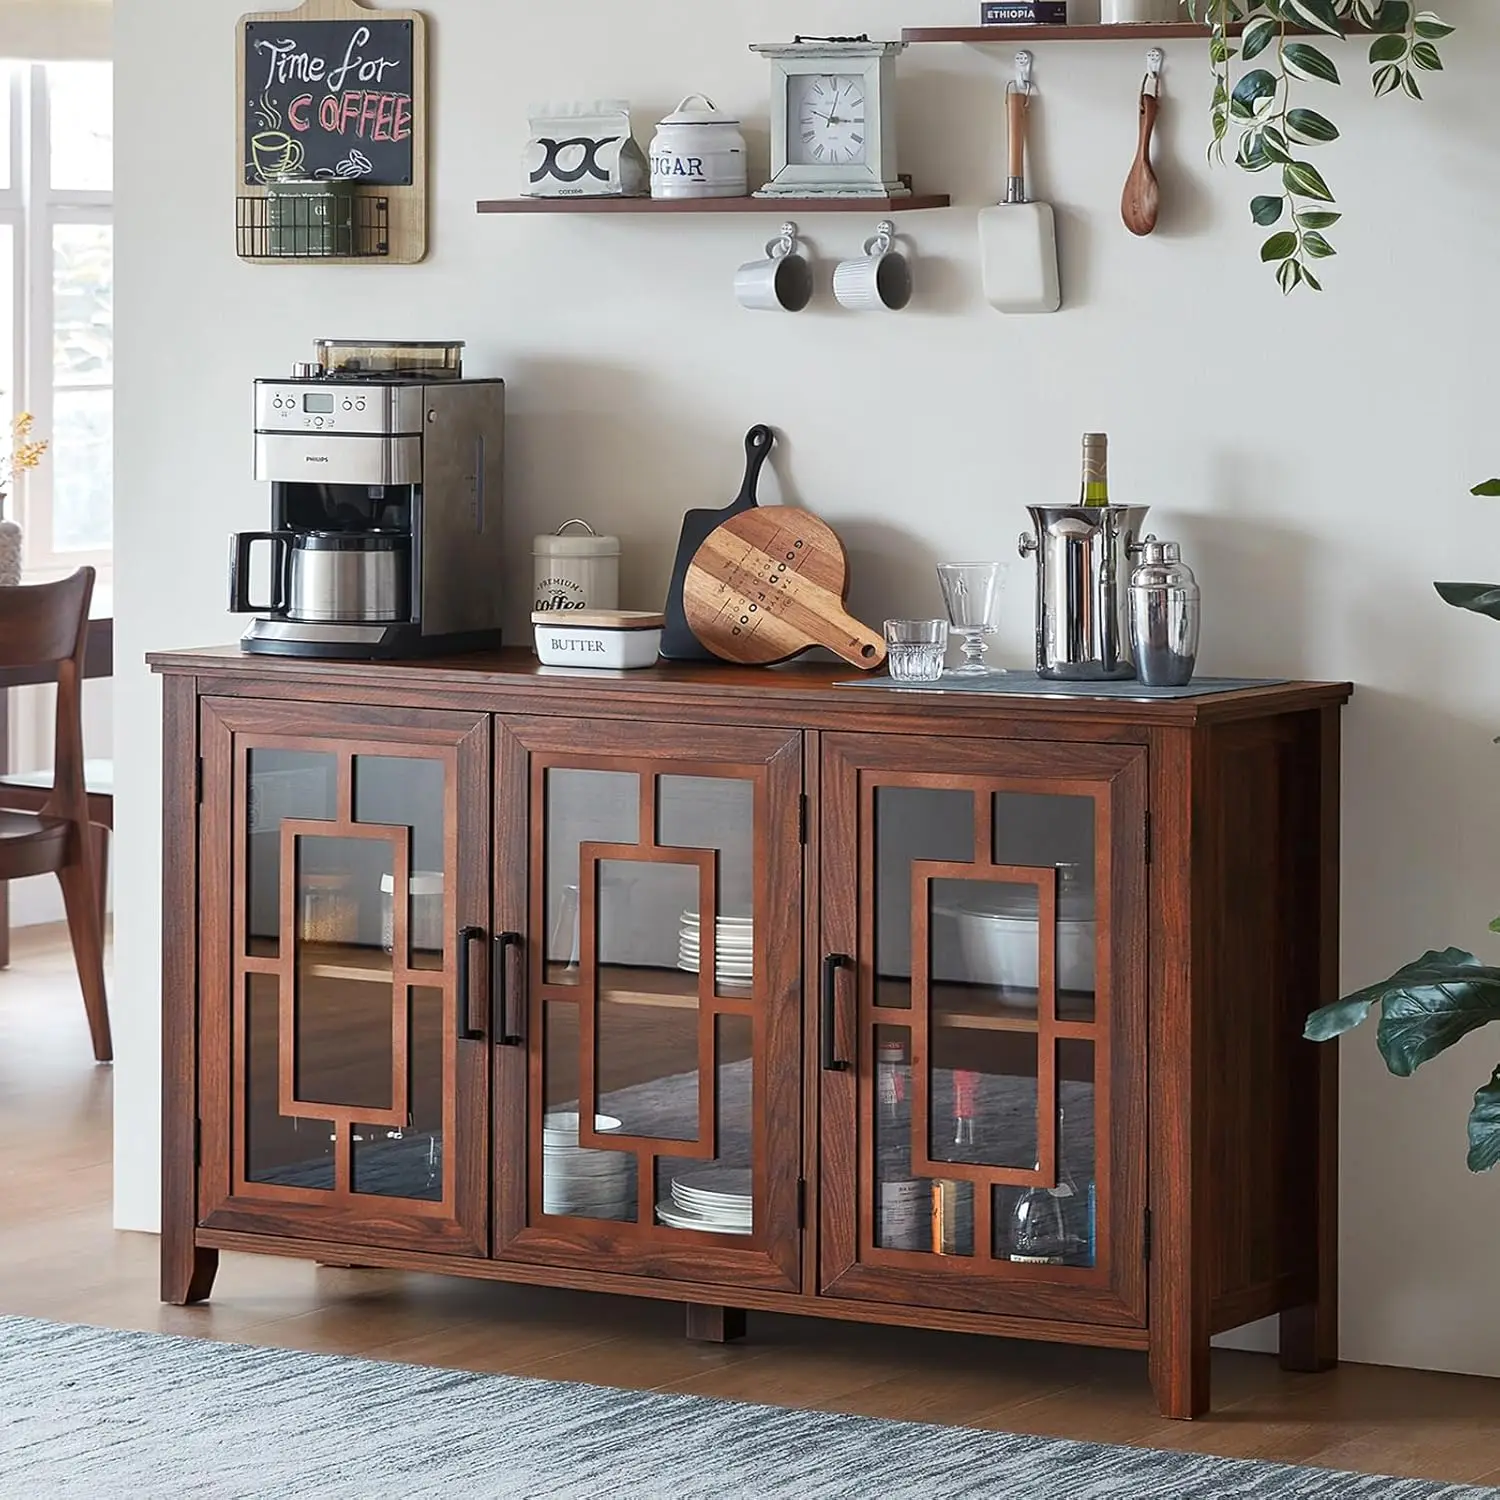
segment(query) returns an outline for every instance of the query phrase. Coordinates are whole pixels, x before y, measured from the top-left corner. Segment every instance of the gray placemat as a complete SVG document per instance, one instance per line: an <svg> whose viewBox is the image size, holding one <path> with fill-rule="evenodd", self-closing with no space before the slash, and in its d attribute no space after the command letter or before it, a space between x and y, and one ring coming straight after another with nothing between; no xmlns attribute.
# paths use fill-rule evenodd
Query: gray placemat
<svg viewBox="0 0 1500 1500"><path fill-rule="evenodd" d="M886 677L840 680L835 686L901 692L1147 701L1183 699L1284 684L1289 679L1198 678L1184 687L1149 687L1133 681L1068 682L1042 679L1033 671L1009 670L1003 675L972 679L948 676L933 682L899 682Z"/></svg>

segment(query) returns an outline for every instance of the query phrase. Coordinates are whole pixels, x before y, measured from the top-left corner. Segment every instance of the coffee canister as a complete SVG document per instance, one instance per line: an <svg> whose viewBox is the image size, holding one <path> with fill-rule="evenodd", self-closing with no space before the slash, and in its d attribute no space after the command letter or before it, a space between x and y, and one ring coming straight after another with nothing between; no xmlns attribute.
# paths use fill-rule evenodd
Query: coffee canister
<svg viewBox="0 0 1500 1500"><path fill-rule="evenodd" d="M533 547L534 570L534 611L617 610L620 546L619 537L597 534L587 522L576 518L565 521L556 533L535 536ZM570 532L570 528L582 528L581 532Z"/></svg>
<svg viewBox="0 0 1500 1500"><path fill-rule="evenodd" d="M651 197L669 199L745 196L748 192L745 143L737 117L718 110L704 94L692 94L683 99L674 111L660 121L650 149ZM699 100L702 107L688 107Z"/></svg>

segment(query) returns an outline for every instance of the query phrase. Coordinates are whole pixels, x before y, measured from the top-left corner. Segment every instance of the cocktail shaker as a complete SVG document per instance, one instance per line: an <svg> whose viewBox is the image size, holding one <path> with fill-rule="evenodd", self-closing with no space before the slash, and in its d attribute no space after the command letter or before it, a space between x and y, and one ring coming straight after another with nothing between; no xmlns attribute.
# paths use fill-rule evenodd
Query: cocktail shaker
<svg viewBox="0 0 1500 1500"><path fill-rule="evenodd" d="M1201 591L1190 568L1182 562L1179 543L1149 540L1142 545L1139 563L1132 573L1129 594L1129 615L1133 657L1140 683L1155 687L1187 686L1194 674L1201 622Z"/></svg>

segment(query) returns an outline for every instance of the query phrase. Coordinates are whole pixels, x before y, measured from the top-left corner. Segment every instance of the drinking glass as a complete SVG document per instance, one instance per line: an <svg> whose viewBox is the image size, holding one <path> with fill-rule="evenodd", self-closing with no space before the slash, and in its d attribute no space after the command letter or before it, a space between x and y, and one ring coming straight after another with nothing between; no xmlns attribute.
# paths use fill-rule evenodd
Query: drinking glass
<svg viewBox="0 0 1500 1500"><path fill-rule="evenodd" d="M1002 674L1004 669L988 665L985 660L986 638L995 632L1002 566L999 562L941 563L937 568L949 619L954 630L963 636L963 663L945 675L959 677L975 677Z"/></svg>
<svg viewBox="0 0 1500 1500"><path fill-rule="evenodd" d="M895 681L918 682L936 681L942 674L946 642L949 631L948 621L941 619L925 620L888 620L884 622L884 635L887 646L887 665L890 677Z"/></svg>

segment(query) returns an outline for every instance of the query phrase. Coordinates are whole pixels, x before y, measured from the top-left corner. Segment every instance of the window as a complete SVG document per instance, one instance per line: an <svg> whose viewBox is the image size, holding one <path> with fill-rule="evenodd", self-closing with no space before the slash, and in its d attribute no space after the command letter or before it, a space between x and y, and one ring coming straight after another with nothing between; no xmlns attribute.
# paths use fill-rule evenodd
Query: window
<svg viewBox="0 0 1500 1500"><path fill-rule="evenodd" d="M34 412L38 434L52 439L48 460L18 483L11 504L24 528L27 577L69 571L84 562L108 566L112 544L113 348L112 69L108 63L73 62L44 64L0 63L0 420L8 424L17 409Z"/></svg>

